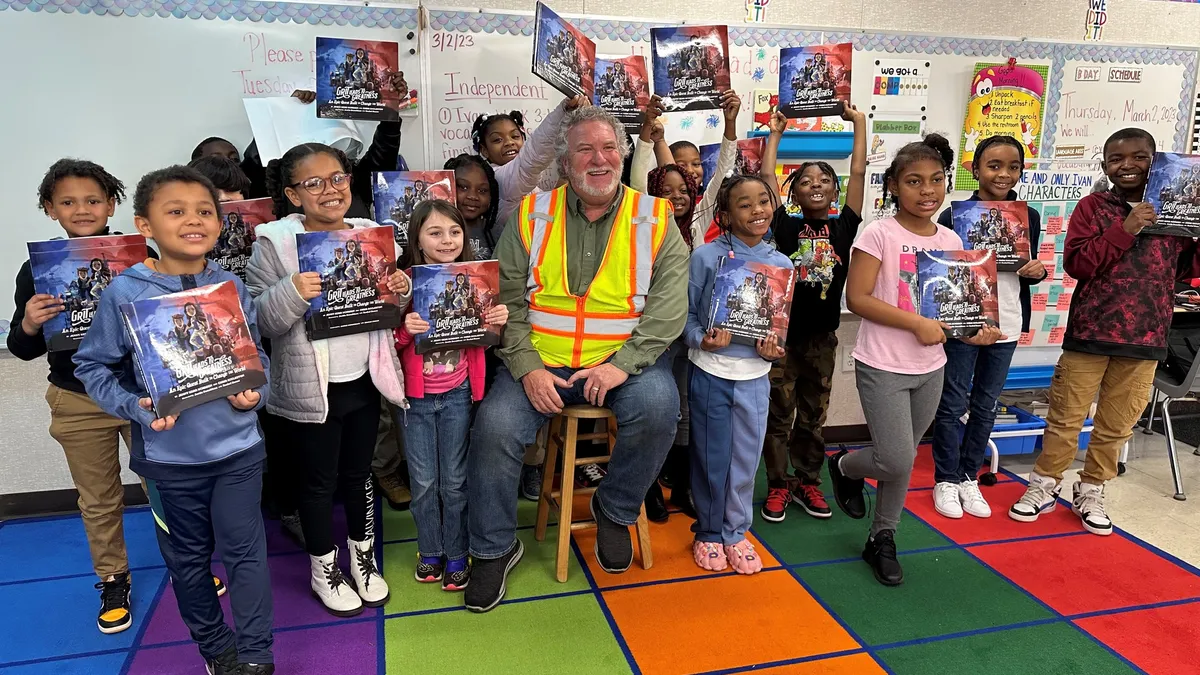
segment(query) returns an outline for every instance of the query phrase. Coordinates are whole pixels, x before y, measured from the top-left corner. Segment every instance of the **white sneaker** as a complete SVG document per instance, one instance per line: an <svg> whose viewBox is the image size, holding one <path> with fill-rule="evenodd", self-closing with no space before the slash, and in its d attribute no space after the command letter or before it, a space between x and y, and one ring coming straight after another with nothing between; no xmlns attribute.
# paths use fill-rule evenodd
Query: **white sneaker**
<svg viewBox="0 0 1200 675"><path fill-rule="evenodd" d="M960 500L958 485L948 482L939 482L934 486L933 495L935 509L943 516L953 519L960 519L963 515L963 510Z"/></svg>
<svg viewBox="0 0 1200 675"><path fill-rule="evenodd" d="M351 554L351 582L361 599L363 604L368 607L381 607L387 602L390 592L387 584L379 572L375 562L373 547L373 536L366 541L360 543L348 538L348 547Z"/></svg>
<svg viewBox="0 0 1200 675"><path fill-rule="evenodd" d="M989 518L992 512L990 507L980 491L978 482L973 480L969 480L957 485L959 499L961 503L962 510L971 515L978 518Z"/></svg>
<svg viewBox="0 0 1200 675"><path fill-rule="evenodd" d="M1047 477L1031 472L1029 478L1029 484L1025 493L1010 509L1008 513L1011 518L1020 522L1035 522L1041 514L1053 511L1056 506L1061 487L1055 479Z"/></svg>
<svg viewBox="0 0 1200 675"><path fill-rule="evenodd" d="M1079 515L1086 530L1097 535L1106 536L1112 534L1113 526L1106 512L1103 486L1085 483L1081 481L1074 484L1073 489L1072 510L1075 514Z"/></svg>
<svg viewBox="0 0 1200 675"><path fill-rule="evenodd" d="M355 616L363 611L362 601L358 594L350 587L337 564L337 548L323 556L310 556L312 593L324 606L329 613L341 617Z"/></svg>

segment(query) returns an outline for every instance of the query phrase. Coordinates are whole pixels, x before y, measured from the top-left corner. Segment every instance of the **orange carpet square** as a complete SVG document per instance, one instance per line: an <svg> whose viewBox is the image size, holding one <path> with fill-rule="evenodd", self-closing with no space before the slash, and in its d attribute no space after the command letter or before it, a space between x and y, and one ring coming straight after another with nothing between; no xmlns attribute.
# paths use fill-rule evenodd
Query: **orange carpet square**
<svg viewBox="0 0 1200 675"><path fill-rule="evenodd" d="M1200 645L1200 602L1101 616L1075 621L1077 625L1150 674L1176 674L1196 671L1196 645Z"/></svg>
<svg viewBox="0 0 1200 675"><path fill-rule="evenodd" d="M751 576L717 576L704 579L603 592L603 598L643 674L670 675L733 668L856 649L860 646L786 571L778 570ZM780 621L785 621L786 630L780 630Z"/></svg>
<svg viewBox="0 0 1200 675"><path fill-rule="evenodd" d="M981 486L981 492L992 508L992 517L983 520L965 513L961 519L950 519L939 514L934 507L932 490L910 491L907 496L906 508L958 545L1064 533L1084 531L1078 517L1073 514L1069 508L1060 503L1055 510L1041 516L1033 523L1018 522L1008 516L1007 511L1025 492L1026 486L1023 482L1009 481L990 486Z"/></svg>
<svg viewBox="0 0 1200 675"><path fill-rule="evenodd" d="M653 567L647 570L641 566L641 556L636 535L631 527L635 550L635 561L626 573L618 575L608 574L601 569L594 555L595 529L576 532L574 536L585 561L598 587L605 588L637 583L687 578L716 574L699 568L693 560L692 549L693 534L690 528L694 521L680 514L672 514L667 524L650 523L651 548L653 556ZM780 566L779 562L769 554L754 535L748 533L748 538L755 546L765 567Z"/></svg>
<svg viewBox="0 0 1200 675"><path fill-rule="evenodd" d="M1068 615L1183 599L1200 596L1200 577L1119 535L1103 537L1087 534L1078 536L971 547L970 552L1060 613Z"/></svg>
<svg viewBox="0 0 1200 675"><path fill-rule="evenodd" d="M757 675L871 675L887 673L867 653L862 653L847 656L830 658L783 666L752 670Z"/></svg>

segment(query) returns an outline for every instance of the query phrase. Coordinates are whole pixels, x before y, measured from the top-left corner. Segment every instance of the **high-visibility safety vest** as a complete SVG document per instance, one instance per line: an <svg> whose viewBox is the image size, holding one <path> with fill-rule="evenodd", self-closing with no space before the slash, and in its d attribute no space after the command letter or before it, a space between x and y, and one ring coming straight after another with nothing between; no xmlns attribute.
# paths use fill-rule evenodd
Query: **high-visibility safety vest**
<svg viewBox="0 0 1200 675"><path fill-rule="evenodd" d="M548 367L588 368L602 363L618 350L631 335L643 311L650 284L653 264L667 232L671 210L668 202L626 188L614 220L606 249L593 280L583 297L572 295L568 281L566 253L567 187L563 186L553 191L530 194L521 203L519 217L521 241L529 255L526 298L531 326L531 341Z"/></svg>

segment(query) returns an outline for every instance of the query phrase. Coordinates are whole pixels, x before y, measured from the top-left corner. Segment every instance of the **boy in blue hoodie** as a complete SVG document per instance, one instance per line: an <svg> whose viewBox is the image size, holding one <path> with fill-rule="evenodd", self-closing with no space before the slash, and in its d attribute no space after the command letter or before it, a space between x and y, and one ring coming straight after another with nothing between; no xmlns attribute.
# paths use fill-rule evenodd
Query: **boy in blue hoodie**
<svg viewBox="0 0 1200 675"><path fill-rule="evenodd" d="M182 618L205 660L209 674L273 674L272 606L264 527L259 506L265 449L254 412L266 403L267 386L194 407L176 416L156 418L143 380L133 361L133 348L119 307L125 303L227 281L234 282L264 369L269 365L260 343L254 306L240 279L204 258L217 241L221 225L217 189L194 169L178 166L149 173L138 184L134 199L135 223L140 233L156 242L161 258L136 265L114 279L101 300L89 332L75 356L76 373L92 399L111 416L132 421L131 469L144 478L157 521L160 548L170 574ZM209 569L215 549L229 574L236 634L226 626Z"/></svg>
<svg viewBox="0 0 1200 675"><path fill-rule="evenodd" d="M770 392L769 373L773 362L785 354L775 334L753 346L731 343L731 333L721 329L706 330L718 261L725 256L791 270L791 261L762 240L770 226L776 204L774 190L758 177L738 176L727 179L719 191L716 207L722 233L712 242L696 249L691 256L689 279L689 308L684 334L693 368L689 382L688 397L692 422L690 440L693 499L697 515L693 553L696 564L705 570L720 571L731 565L739 574L755 574L762 569L761 560L745 535L752 522L753 485L765 434ZM764 289L755 283L746 294L760 294Z"/></svg>

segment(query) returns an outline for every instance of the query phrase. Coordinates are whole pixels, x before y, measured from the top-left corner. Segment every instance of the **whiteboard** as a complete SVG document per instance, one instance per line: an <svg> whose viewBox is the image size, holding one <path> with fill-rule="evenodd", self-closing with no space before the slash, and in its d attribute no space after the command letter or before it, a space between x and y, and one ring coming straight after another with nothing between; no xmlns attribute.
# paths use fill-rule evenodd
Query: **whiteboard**
<svg viewBox="0 0 1200 675"><path fill-rule="evenodd" d="M160 9L163 15L102 15L50 0L43 11L0 9L0 60L9 65L3 77L6 98L1 115L9 161L0 162L0 202L6 205L9 222L0 241L0 339L11 315L15 272L27 257L25 241L61 236L63 231L37 208L37 187L45 170L61 157L80 157L99 163L125 183L128 199L109 222L113 228L132 233L132 192L140 177L151 170L189 161L192 148L206 136L222 136L243 150L252 138L241 100L248 96L287 96L296 88L313 88L313 52L316 36L387 39L401 42L401 67L411 88L423 90L418 57L408 55L408 32L415 33L410 47L416 48L417 12L414 8L219 2L206 3L211 9L178 18ZM419 164L424 154L420 121L405 117L402 153ZM368 144L374 124L361 129ZM158 3L129 2L133 6Z"/></svg>

